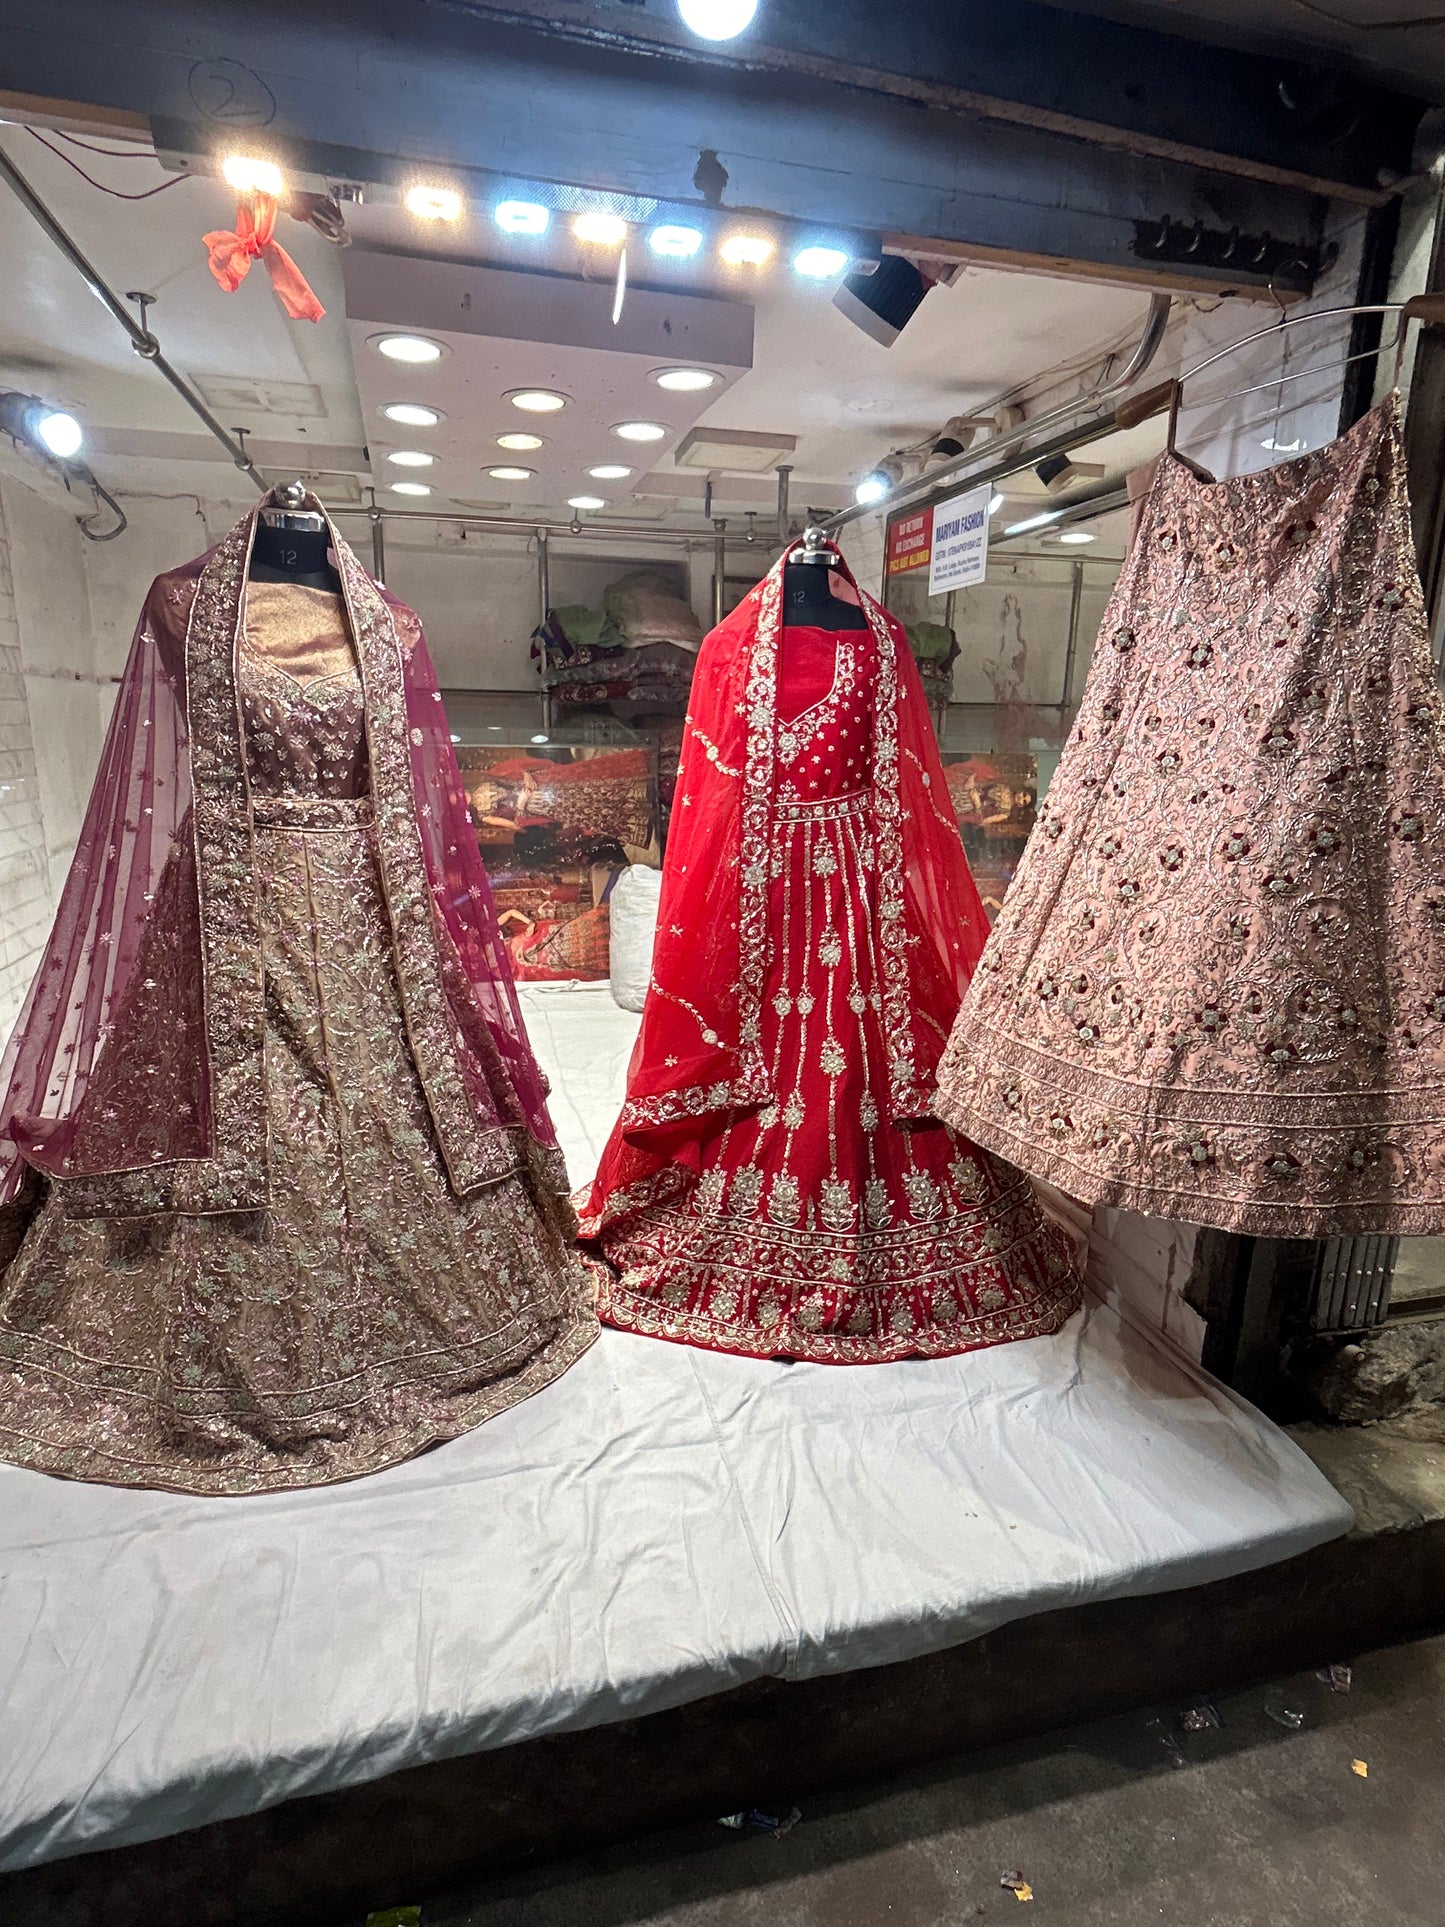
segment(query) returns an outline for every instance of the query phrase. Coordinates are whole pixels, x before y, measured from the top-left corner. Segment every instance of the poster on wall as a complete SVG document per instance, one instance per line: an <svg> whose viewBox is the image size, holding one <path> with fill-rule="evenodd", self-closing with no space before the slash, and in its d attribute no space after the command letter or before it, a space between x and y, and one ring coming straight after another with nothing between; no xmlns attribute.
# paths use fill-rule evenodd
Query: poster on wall
<svg viewBox="0 0 1445 1927"><path fill-rule="evenodd" d="M997 916L1035 822L1038 787L1038 762L1031 753L998 751L945 758L945 773L954 812L971 870L991 923Z"/></svg>
<svg viewBox="0 0 1445 1927"><path fill-rule="evenodd" d="M502 933L518 981L595 980L608 976L610 934L608 900L612 885L625 863L656 860L656 764L649 749L552 746L546 752L501 745L458 747L458 761Z"/></svg>
<svg viewBox="0 0 1445 1927"><path fill-rule="evenodd" d="M933 510L929 568L929 593L932 598L982 583L986 577L990 489L988 484L951 499Z"/></svg>

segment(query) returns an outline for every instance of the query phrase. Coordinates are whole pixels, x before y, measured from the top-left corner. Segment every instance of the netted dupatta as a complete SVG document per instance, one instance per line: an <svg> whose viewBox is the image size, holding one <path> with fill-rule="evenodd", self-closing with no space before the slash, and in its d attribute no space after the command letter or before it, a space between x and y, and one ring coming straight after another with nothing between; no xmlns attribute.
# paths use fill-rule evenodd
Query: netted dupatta
<svg viewBox="0 0 1445 1927"><path fill-rule="evenodd" d="M769 958L768 888L781 773L777 748L783 561L705 639L698 657L667 847L651 979L621 1115L606 1146L582 1218L586 1233L696 1180L701 1142L725 1117L766 1106L773 1098L762 1048L762 1010ZM877 880L871 910L889 1048L889 1116L896 1126L929 1125L936 1067L987 936L989 923L964 855L922 684L900 624L859 588L839 556L837 570L868 616L879 658L871 797Z"/></svg>
<svg viewBox="0 0 1445 1927"><path fill-rule="evenodd" d="M155 580L137 626L71 870L31 989L0 1066L0 1265L9 1259L44 1178L74 1217L252 1210L267 1204L263 981L249 786L235 680L255 513L206 556ZM415 614L374 585L334 529L330 530L361 673L378 847L408 1034L452 1187L462 1196L528 1162L553 1191L566 1183L540 1075L528 1045L428 653Z"/></svg>

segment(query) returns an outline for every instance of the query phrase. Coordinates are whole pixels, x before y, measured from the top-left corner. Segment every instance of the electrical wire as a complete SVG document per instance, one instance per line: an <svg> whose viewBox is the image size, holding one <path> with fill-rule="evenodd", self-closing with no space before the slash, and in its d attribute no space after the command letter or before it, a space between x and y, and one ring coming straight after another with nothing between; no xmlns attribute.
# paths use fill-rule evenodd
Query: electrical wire
<svg viewBox="0 0 1445 1927"><path fill-rule="evenodd" d="M156 160L153 146L135 146L124 148L105 147L60 129L51 128L51 132L59 139L92 153L111 158Z"/></svg>
<svg viewBox="0 0 1445 1927"><path fill-rule="evenodd" d="M184 182L189 176L177 175L152 188L139 193L128 193L111 188L96 180L69 155L46 139L37 129L29 128L29 132L44 147L84 179L89 185L108 196L131 202L143 201Z"/></svg>

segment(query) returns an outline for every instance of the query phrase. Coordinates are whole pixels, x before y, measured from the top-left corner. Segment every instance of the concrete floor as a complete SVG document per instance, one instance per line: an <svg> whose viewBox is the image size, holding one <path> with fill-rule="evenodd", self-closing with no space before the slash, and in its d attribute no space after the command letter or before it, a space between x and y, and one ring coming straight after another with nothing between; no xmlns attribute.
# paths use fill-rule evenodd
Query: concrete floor
<svg viewBox="0 0 1445 1927"><path fill-rule="evenodd" d="M1445 1921L1445 1636L1379 1651L1357 1660L1348 1697L1310 1675L1218 1699L1223 1729L1184 1733L1178 1704L1063 1731L1046 1739L956 1761L906 1778L807 1803L803 1821L783 1839L699 1826L505 1878L424 1908L424 1927L845 1927L952 1927L972 1921L1087 1927L1344 1927L1440 1927ZM1004 1871L1023 1873L1035 1892L1028 1912L998 1881ZM1305 1725L1294 1731L1269 1718L1269 1708L1303 1710ZM1199 1627L1201 1687L1208 1683L1209 1626ZM1368 1763L1367 1779L1352 1772L1353 1759Z"/></svg>

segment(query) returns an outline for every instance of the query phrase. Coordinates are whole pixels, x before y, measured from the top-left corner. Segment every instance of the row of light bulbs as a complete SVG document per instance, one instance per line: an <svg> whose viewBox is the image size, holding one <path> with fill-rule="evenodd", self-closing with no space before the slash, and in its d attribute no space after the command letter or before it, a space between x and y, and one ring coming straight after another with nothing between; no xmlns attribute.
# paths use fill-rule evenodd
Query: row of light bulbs
<svg viewBox="0 0 1445 1927"><path fill-rule="evenodd" d="M390 333L376 337L372 344L384 357L400 363L422 367L439 361L445 351L442 343L421 335ZM674 393L700 393L717 385L721 379L715 371L693 366L669 366L654 370L651 378L660 389ZM569 405L571 398L554 389L531 388L512 391L503 398L526 415L556 414ZM383 416L400 427L435 428L446 418L443 410L417 401L397 401L382 406ZM624 442L644 446L665 440L670 430L662 423L638 419L613 424L612 433ZM510 454L533 452L545 446L544 436L519 430L496 436L496 446ZM403 468L433 467L436 457L421 449L402 449L389 452L387 461ZM588 478L597 481L623 481L635 472L624 463L601 463L586 469ZM486 470L491 479L519 483L533 478L535 470L521 465L499 464ZM413 479L390 483L391 492L422 498L432 492L429 485ZM589 493L568 498L568 506L578 510L597 510L607 507L605 499Z"/></svg>
<svg viewBox="0 0 1445 1927"><path fill-rule="evenodd" d="M225 181L238 193L260 192L279 200L286 192L285 178L275 161L240 153L224 159L222 170ZM449 186L418 181L405 190L403 204L417 219L454 223L466 212L462 194ZM633 224L617 213L594 210L574 214L569 227L574 238L584 246L616 251L628 243ZM646 247L660 259L686 261L698 258L708 238L703 229L684 222L662 222L646 230ZM716 250L721 263L730 269L765 268L777 251L773 237L761 231L738 229L723 235ZM506 198L491 209L494 223L508 235L536 238L546 235L552 226L553 211L543 203ZM790 259L795 274L817 282L837 279L849 266L851 256L844 247L814 239L797 248Z"/></svg>

